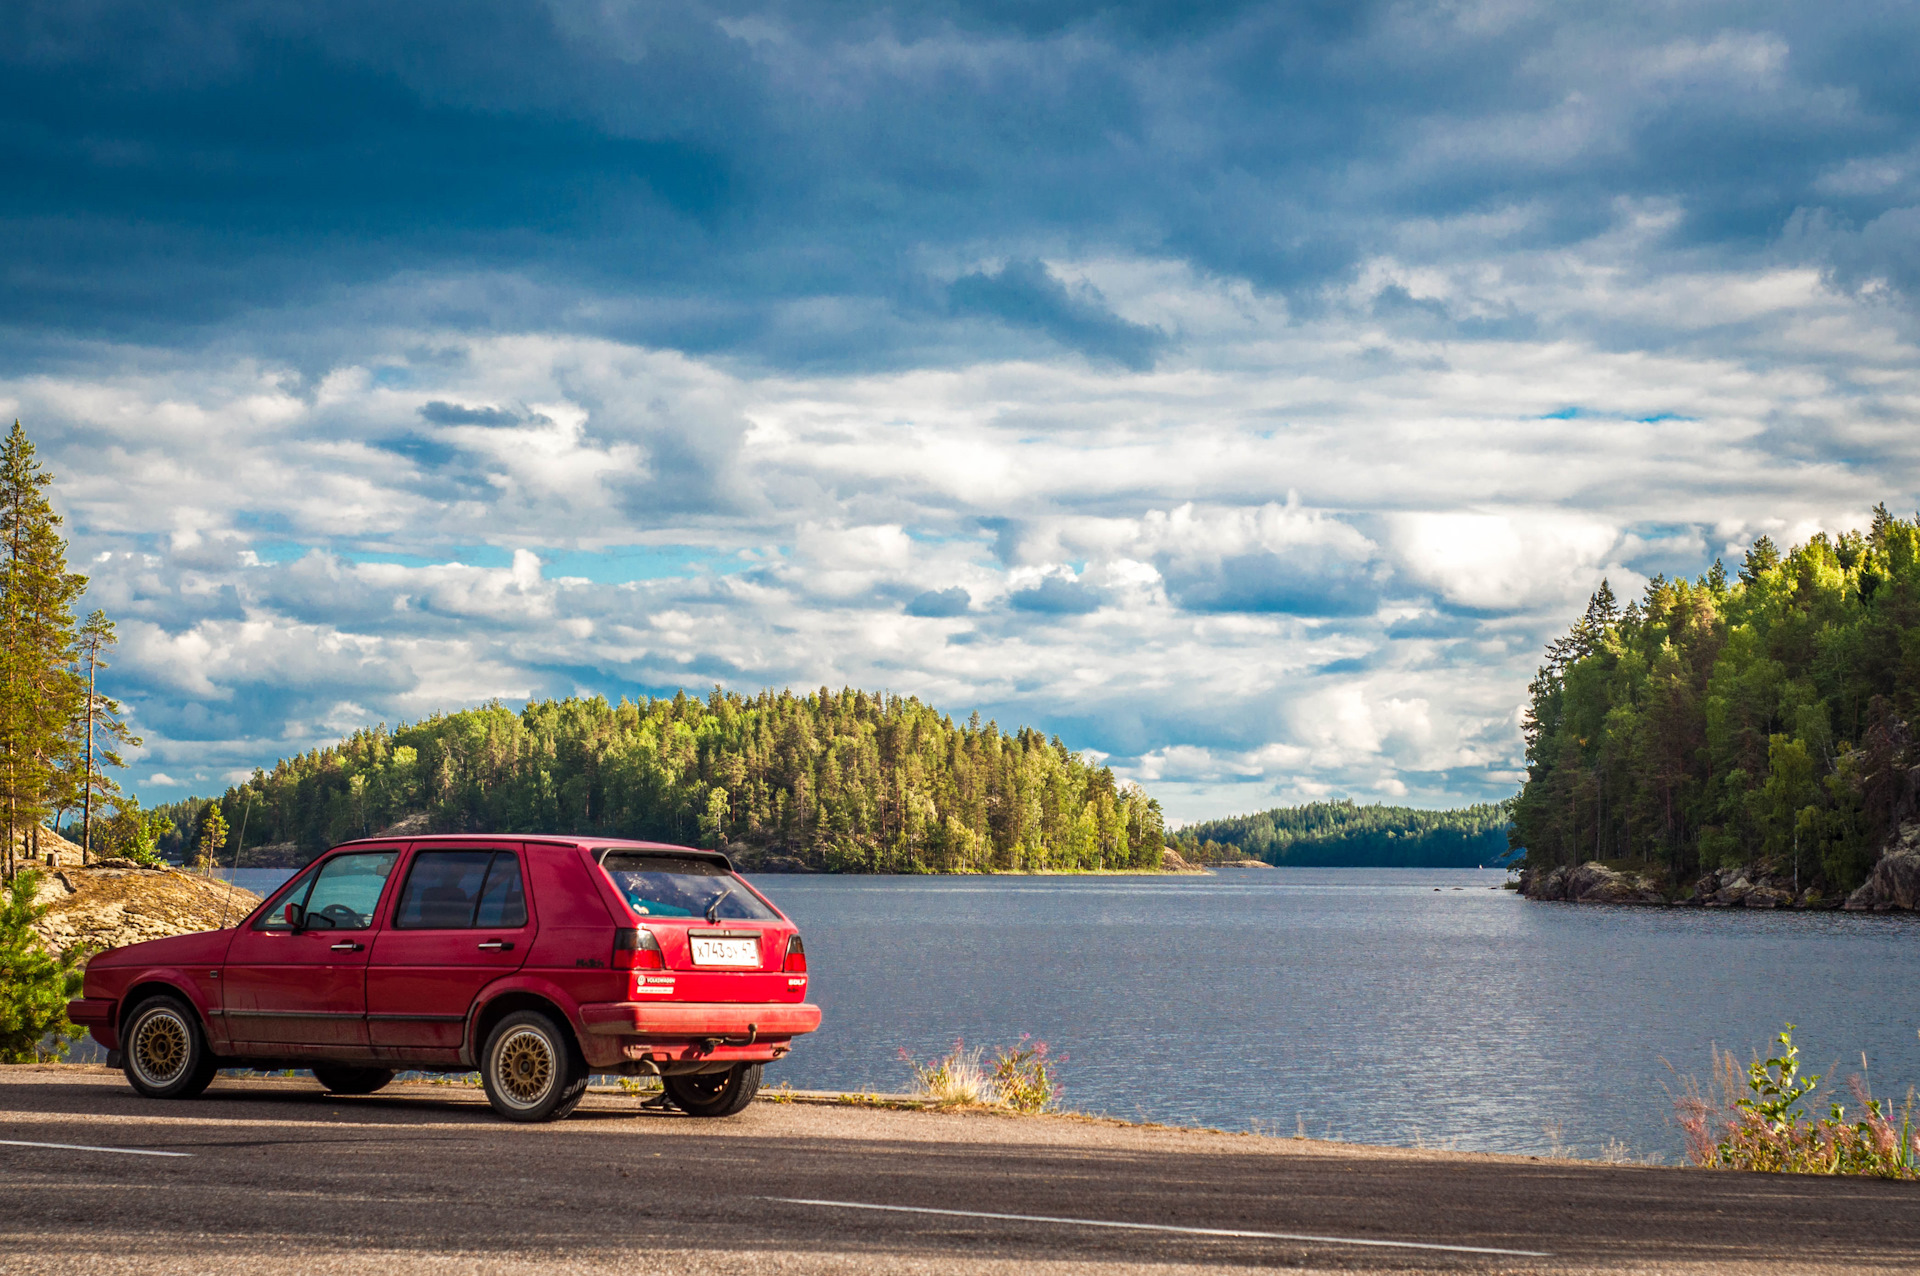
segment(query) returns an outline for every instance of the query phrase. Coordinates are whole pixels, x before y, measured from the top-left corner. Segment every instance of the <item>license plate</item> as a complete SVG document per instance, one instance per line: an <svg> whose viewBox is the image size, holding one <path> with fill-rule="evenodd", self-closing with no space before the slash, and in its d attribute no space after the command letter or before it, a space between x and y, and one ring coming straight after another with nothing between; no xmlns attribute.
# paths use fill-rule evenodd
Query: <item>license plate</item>
<svg viewBox="0 0 1920 1276"><path fill-rule="evenodd" d="M693 964L697 966L714 966L757 969L762 965L758 941L754 938L742 938L690 937Z"/></svg>

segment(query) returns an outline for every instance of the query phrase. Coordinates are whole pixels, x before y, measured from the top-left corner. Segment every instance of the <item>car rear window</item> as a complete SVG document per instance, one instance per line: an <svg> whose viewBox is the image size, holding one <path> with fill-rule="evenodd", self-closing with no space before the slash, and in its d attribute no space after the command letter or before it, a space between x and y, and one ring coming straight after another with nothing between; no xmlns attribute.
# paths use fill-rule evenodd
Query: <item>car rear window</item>
<svg viewBox="0 0 1920 1276"><path fill-rule="evenodd" d="M720 863L686 856L656 855L616 850L606 853L601 863L636 915L644 917L706 918L741 920L777 920L777 916Z"/></svg>

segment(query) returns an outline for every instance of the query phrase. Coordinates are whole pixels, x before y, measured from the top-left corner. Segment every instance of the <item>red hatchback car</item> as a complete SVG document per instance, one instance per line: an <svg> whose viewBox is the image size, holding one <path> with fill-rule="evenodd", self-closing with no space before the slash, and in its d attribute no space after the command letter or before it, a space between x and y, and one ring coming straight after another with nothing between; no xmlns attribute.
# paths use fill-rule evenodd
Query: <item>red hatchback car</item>
<svg viewBox="0 0 1920 1276"><path fill-rule="evenodd" d="M87 967L83 999L70 1003L68 1015L118 1058L132 1087L151 1098L198 1095L222 1067L307 1068L334 1093L365 1094L381 1088L400 1070L479 1071L494 1110L513 1121L557 1120L579 1104L590 1073L660 1076L672 1102L694 1116L726 1116L742 1110L757 1093L763 1065L789 1053L793 1038L818 1028L821 1011L806 1001L808 968L798 929L718 853L647 842L534 836L439 836L344 843L323 855L232 929L160 939L102 952Z"/></svg>

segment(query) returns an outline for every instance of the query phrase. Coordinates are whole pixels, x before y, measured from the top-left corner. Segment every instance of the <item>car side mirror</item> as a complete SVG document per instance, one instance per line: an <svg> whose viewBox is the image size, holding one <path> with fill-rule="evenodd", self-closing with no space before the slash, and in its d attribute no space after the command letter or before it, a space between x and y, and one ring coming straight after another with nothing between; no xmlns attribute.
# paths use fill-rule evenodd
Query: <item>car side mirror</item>
<svg viewBox="0 0 1920 1276"><path fill-rule="evenodd" d="M284 917L289 926L296 931L305 930L305 911L301 904L295 903L289 903L285 906Z"/></svg>

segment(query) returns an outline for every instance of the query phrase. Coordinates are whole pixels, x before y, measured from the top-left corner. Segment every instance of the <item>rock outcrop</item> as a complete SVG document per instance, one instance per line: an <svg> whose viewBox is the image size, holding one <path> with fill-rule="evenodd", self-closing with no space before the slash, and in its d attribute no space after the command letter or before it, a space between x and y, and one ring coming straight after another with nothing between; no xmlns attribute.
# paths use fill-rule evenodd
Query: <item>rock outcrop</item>
<svg viewBox="0 0 1920 1276"><path fill-rule="evenodd" d="M1203 873L1207 870L1188 861L1173 847L1169 846L1163 849L1162 870L1167 872L1190 873Z"/></svg>
<svg viewBox="0 0 1920 1276"><path fill-rule="evenodd" d="M1575 866L1560 866L1536 878L1532 873L1524 875L1521 889L1530 899L1582 903L1629 904L1666 904L1667 898L1656 881L1644 875L1619 873L1598 862L1589 862Z"/></svg>
<svg viewBox="0 0 1920 1276"><path fill-rule="evenodd" d="M1692 894L1677 903L1713 908L1740 907L1755 909L1830 909L1840 906L1836 898L1824 897L1818 889L1810 886L1797 888L1791 871L1764 860L1748 864L1708 871L1696 882Z"/></svg>
<svg viewBox="0 0 1920 1276"><path fill-rule="evenodd" d="M43 868L62 868L81 865L83 857L81 847L44 826L37 829L23 830L15 834L14 843L17 862L23 865ZM0 841L4 841L4 834L0 834Z"/></svg>
<svg viewBox="0 0 1920 1276"><path fill-rule="evenodd" d="M1616 872L1597 862L1522 873L1519 890L1529 899L1585 903L1666 904L1712 908L1824 910L1843 908L1849 911L1920 911L1920 819L1902 825L1898 834L1887 846L1866 883L1843 900L1837 895L1826 895L1816 887L1798 885L1790 868L1765 860L1706 871L1684 897L1670 898L1659 882L1645 875Z"/></svg>
<svg viewBox="0 0 1920 1276"><path fill-rule="evenodd" d="M736 843L726 848L726 852L734 868L741 873L758 874L810 874L818 871L796 857L767 850L752 848L743 843Z"/></svg>
<svg viewBox="0 0 1920 1276"><path fill-rule="evenodd" d="M169 868L145 868L123 860L111 860L95 866L46 870L35 900L51 907L35 928L43 941L53 950L63 950L84 942L97 950L187 933L217 929L243 918L260 901L260 896L213 878Z"/></svg>
<svg viewBox="0 0 1920 1276"><path fill-rule="evenodd" d="M1920 911L1920 820L1903 824L1881 855L1867 881L1846 900L1844 906L1847 911Z"/></svg>

